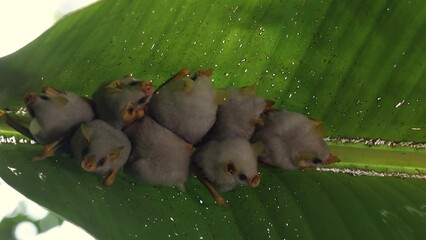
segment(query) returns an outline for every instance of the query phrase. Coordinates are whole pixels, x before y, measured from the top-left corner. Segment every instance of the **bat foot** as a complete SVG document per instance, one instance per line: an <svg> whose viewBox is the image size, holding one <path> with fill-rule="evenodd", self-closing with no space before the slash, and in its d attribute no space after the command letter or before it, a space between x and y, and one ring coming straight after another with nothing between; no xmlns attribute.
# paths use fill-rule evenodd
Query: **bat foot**
<svg viewBox="0 0 426 240"><path fill-rule="evenodd" d="M52 157L55 155L54 152L47 150L43 149L43 152L41 156L37 156L32 158L33 161L38 161L43 160L47 158Z"/></svg>
<svg viewBox="0 0 426 240"><path fill-rule="evenodd" d="M214 197L216 204L226 207L229 207L224 199L216 189L204 175L200 169L196 166L193 164L191 164L190 167L191 171L197 176L197 178L208 190L213 197Z"/></svg>
<svg viewBox="0 0 426 240"><path fill-rule="evenodd" d="M33 161L45 160L44 159L51 157L55 155L55 153L61 145L63 145L66 140L66 139L70 137L70 133L67 134L52 142L43 147L42 154L43 155L35 157L34 156Z"/></svg>
<svg viewBox="0 0 426 240"><path fill-rule="evenodd" d="M120 169L114 169L110 174L104 181L104 185L109 186L110 186L114 183L115 179L118 174Z"/></svg>
<svg viewBox="0 0 426 240"><path fill-rule="evenodd" d="M178 189L183 192L186 192L186 187L184 183L180 183L175 185L177 189Z"/></svg>
<svg viewBox="0 0 426 240"><path fill-rule="evenodd" d="M220 205L226 208L228 207L228 205L222 196L218 195L219 196L215 196L215 200L216 204Z"/></svg>
<svg viewBox="0 0 426 240"><path fill-rule="evenodd" d="M115 181L110 178L108 178L104 180L103 184L106 186L111 186L113 183Z"/></svg>

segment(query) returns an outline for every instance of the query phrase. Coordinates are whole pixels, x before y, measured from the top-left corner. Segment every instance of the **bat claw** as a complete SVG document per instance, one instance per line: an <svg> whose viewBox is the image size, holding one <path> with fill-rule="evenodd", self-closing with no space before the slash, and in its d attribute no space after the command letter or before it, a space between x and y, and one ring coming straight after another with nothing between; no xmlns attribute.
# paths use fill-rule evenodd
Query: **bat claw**
<svg viewBox="0 0 426 240"><path fill-rule="evenodd" d="M215 199L216 204L220 205L227 208L228 206L228 205L224 199L225 198L223 198L220 196L216 196Z"/></svg>
<svg viewBox="0 0 426 240"><path fill-rule="evenodd" d="M70 137L70 134L67 134L63 136L49 144L43 147L42 154L41 156L33 157L33 161L36 161L43 160L50 157L54 156L59 147L63 144L66 139Z"/></svg>
<svg viewBox="0 0 426 240"><path fill-rule="evenodd" d="M53 148L52 150L52 145L46 145L45 147L44 145L41 156L37 156L32 158L33 161L38 161L43 160L50 157L51 157L55 155L54 151L55 153L56 148Z"/></svg>
<svg viewBox="0 0 426 240"><path fill-rule="evenodd" d="M109 186L111 186L113 183L115 181L110 178L108 178L104 181L104 185Z"/></svg>
<svg viewBox="0 0 426 240"><path fill-rule="evenodd" d="M172 80L178 80L189 75L190 74L190 70L187 68L182 68L184 69L180 70L177 74L172 77Z"/></svg>
<svg viewBox="0 0 426 240"><path fill-rule="evenodd" d="M197 168L199 167L192 164L190 166L191 171L196 175L198 180L205 186L214 198L216 203L217 204L225 207L229 207L224 199L216 189L204 175L201 170L201 169Z"/></svg>
<svg viewBox="0 0 426 240"><path fill-rule="evenodd" d="M32 158L33 161L38 161L43 160L50 157L54 156L54 153L52 152L46 152L44 150L41 156L37 156Z"/></svg>
<svg viewBox="0 0 426 240"><path fill-rule="evenodd" d="M109 176L105 179L103 183L107 186L111 186L114 182L116 178L116 177L118 174L120 169L119 168L117 169L112 170L112 171Z"/></svg>

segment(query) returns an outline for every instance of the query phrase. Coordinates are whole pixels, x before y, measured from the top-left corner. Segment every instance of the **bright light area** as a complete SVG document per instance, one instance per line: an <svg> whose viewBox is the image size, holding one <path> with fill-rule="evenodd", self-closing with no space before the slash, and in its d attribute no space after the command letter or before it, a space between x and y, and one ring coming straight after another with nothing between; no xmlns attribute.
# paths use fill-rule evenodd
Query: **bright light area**
<svg viewBox="0 0 426 240"><path fill-rule="evenodd" d="M58 20L67 13L88 5L98 0L0 0L0 57L13 53L26 45L36 38L49 28ZM0 194L1 198L0 211L0 226L3 219L12 217L19 213L24 214L33 220L39 220L44 218L48 213L46 210L22 195L9 186L0 178ZM34 239L38 240L57 239L69 239L90 240L95 239L81 229L64 220L63 224L53 228L46 232L38 234L37 229L32 222L23 222L17 225L14 232L16 239Z"/></svg>
<svg viewBox="0 0 426 240"><path fill-rule="evenodd" d="M35 240L59 239L64 240L68 240L66 239L73 240L77 239L80 240L93 240L95 239L82 230L74 225L66 221L61 225L53 228L48 231L38 235L33 238Z"/></svg>
<svg viewBox="0 0 426 240"><path fill-rule="evenodd" d="M55 23L59 19L64 15L81 7L82 7L90 4L98 0L0 0L0 57L10 54L21 48L36 38Z"/></svg>
<svg viewBox="0 0 426 240"><path fill-rule="evenodd" d="M5 218L11 218L19 214L23 214L35 221L40 220L47 216L48 212L47 210L30 200L9 186L0 178L0 197L2 195L0 207L0 226L2 220ZM17 225L13 233L16 239L23 240L33 239L36 240L65 239L93 240L94 238L78 227L66 221L65 221L60 225L55 227L43 233L38 234L37 229L32 222L23 222Z"/></svg>
<svg viewBox="0 0 426 240"><path fill-rule="evenodd" d="M37 229L35 225L33 223L29 222L25 221L27 222L22 222L17 225L15 231L15 235L16 239L27 239L34 238L37 234Z"/></svg>

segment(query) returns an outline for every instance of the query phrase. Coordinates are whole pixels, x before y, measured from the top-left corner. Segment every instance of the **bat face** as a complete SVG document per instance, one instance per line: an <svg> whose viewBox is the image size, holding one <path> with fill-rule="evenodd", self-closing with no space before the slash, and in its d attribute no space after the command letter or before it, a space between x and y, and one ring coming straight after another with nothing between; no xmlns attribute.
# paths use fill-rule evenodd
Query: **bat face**
<svg viewBox="0 0 426 240"><path fill-rule="evenodd" d="M329 152L325 154L322 154L322 156L318 157L317 153L311 152L312 153L307 152L303 152L298 155L297 160L297 164L299 168L309 169L338 162L340 162L339 158L331 153Z"/></svg>
<svg viewBox="0 0 426 240"><path fill-rule="evenodd" d="M83 149L83 153L88 153L85 154L81 163L81 167L86 171L104 175L124 165L123 160L128 158L125 156L120 156L122 150L125 146L120 146L114 149L103 151L97 153L99 154L93 153L89 150L89 145L87 148ZM97 146L92 146L95 147Z"/></svg>
<svg viewBox="0 0 426 240"><path fill-rule="evenodd" d="M81 161L81 167L88 172L92 172L104 175L110 172L121 168L127 160L130 153L130 142L127 138L126 135L119 130L100 120L96 120L82 124L71 139L71 147L73 154L76 159Z"/></svg>
<svg viewBox="0 0 426 240"><path fill-rule="evenodd" d="M66 93L52 88L44 88L41 93L29 93L24 96L24 101L28 109L31 116L35 117L36 113L41 113L46 114L57 112L65 109L69 102Z"/></svg>
<svg viewBox="0 0 426 240"><path fill-rule="evenodd" d="M265 145L265 152L260 156L262 161L270 165L277 166L286 169L293 169L302 168L307 169L333 163L340 160L330 152L325 142L318 132L317 126L305 116L299 113L283 111L284 112L271 112L265 115L265 125L256 130L252 139L262 141Z"/></svg>
<svg viewBox="0 0 426 240"><path fill-rule="evenodd" d="M153 91L153 87L151 81L145 81L137 80L131 77L126 77L126 78L112 82L106 85L102 86L93 94L93 98L99 118L110 124L116 128L120 129L125 126L144 115L144 108L151 98Z"/></svg>
<svg viewBox="0 0 426 240"><path fill-rule="evenodd" d="M257 171L257 157L260 151L262 151L262 144L260 143L250 144L247 139L237 138L232 138L219 141L211 141L198 149L194 156L194 161L203 171L208 179L216 185L220 191L229 191L240 185L244 185L252 187L257 187L260 182L260 176Z"/></svg>
<svg viewBox="0 0 426 240"><path fill-rule="evenodd" d="M139 91L143 93L145 95L152 95L153 91L154 91L153 86L151 82L146 80L138 80L131 77L126 77L126 78L114 82L108 85L108 87L122 90L126 90L134 92L138 92Z"/></svg>
<svg viewBox="0 0 426 240"><path fill-rule="evenodd" d="M90 105L86 100L79 96L69 92L65 92L48 87L46 87L39 93L29 93L24 96L24 101L30 114L33 119L29 127L29 131L33 135L34 139L40 143L45 144L49 143L72 130L82 122L90 121L95 116Z"/></svg>
<svg viewBox="0 0 426 240"><path fill-rule="evenodd" d="M224 174L228 174L228 175L232 176L233 180L236 184L237 185L245 185L253 188L257 187L260 183L260 175L256 172L255 174L253 170L254 166L249 167L242 165L238 162L240 162L241 158L236 161L232 160L229 160L228 164L226 164L226 168ZM235 162L236 162L240 164L236 164ZM239 167L242 166L243 168Z"/></svg>

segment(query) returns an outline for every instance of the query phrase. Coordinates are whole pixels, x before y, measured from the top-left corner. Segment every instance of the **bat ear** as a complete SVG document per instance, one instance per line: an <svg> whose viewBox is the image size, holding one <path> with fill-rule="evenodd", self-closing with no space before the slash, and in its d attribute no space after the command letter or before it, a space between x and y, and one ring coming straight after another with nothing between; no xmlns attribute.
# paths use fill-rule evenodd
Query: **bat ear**
<svg viewBox="0 0 426 240"><path fill-rule="evenodd" d="M225 169L225 171L230 174L233 175L236 171L237 173L237 168L233 162L231 161L230 161L226 164Z"/></svg>
<svg viewBox="0 0 426 240"><path fill-rule="evenodd" d="M264 144L260 141L258 141L256 142L252 144L251 143L251 147L253 151L253 152L257 158L264 150Z"/></svg>
<svg viewBox="0 0 426 240"><path fill-rule="evenodd" d="M154 90L153 88L153 84L150 81L146 80L145 81L141 81L139 86L141 91L147 95L152 95Z"/></svg>
<svg viewBox="0 0 426 240"><path fill-rule="evenodd" d="M88 124L83 123L80 125L80 129L83 136L87 141L90 141L90 139L92 135L92 130L86 125Z"/></svg>
<svg viewBox="0 0 426 240"><path fill-rule="evenodd" d="M64 106L69 103L68 99L63 96L58 95L58 96L53 97L52 100L55 104L57 104L61 106Z"/></svg>
<svg viewBox="0 0 426 240"><path fill-rule="evenodd" d="M225 103L228 99L229 96L228 91L227 91L223 89L219 89L215 90L216 93L215 102L217 105L221 105Z"/></svg>
<svg viewBox="0 0 426 240"><path fill-rule="evenodd" d="M270 99L266 99L265 101L265 105L264 112L274 111L273 106L274 104L275 106L275 101L274 101Z"/></svg>
<svg viewBox="0 0 426 240"><path fill-rule="evenodd" d="M324 137L326 132L326 127L324 123L324 122L314 119L310 119L310 121L314 124L315 128L315 129L317 133L320 137Z"/></svg>
<svg viewBox="0 0 426 240"><path fill-rule="evenodd" d="M51 87L43 87L41 91L42 93L46 94L57 95L62 92L62 91L55 89Z"/></svg>
<svg viewBox="0 0 426 240"><path fill-rule="evenodd" d="M42 131L42 128L36 118L35 118L30 122L29 129L30 133L33 135L35 135Z"/></svg>
<svg viewBox="0 0 426 240"><path fill-rule="evenodd" d="M112 150L109 154L109 157L110 161L115 161L117 159L121 152L124 148L124 146L121 146L117 147L113 149Z"/></svg>
<svg viewBox="0 0 426 240"><path fill-rule="evenodd" d="M115 80L117 81L114 81L111 83L105 86L108 88L115 89L117 89L121 87L121 82L119 80Z"/></svg>
<svg viewBox="0 0 426 240"><path fill-rule="evenodd" d="M192 79L188 78L186 78L183 83L183 86L181 87L181 91L185 93L187 93L191 92L194 84L194 81Z"/></svg>
<svg viewBox="0 0 426 240"><path fill-rule="evenodd" d="M242 95L255 95L256 93L256 86L254 83L253 85L240 88L239 91Z"/></svg>

